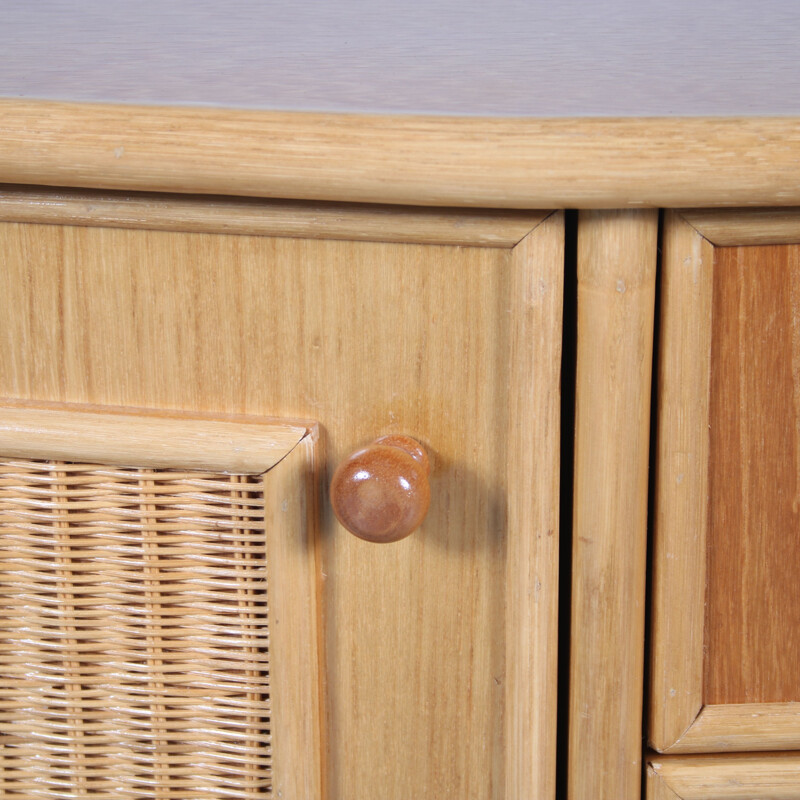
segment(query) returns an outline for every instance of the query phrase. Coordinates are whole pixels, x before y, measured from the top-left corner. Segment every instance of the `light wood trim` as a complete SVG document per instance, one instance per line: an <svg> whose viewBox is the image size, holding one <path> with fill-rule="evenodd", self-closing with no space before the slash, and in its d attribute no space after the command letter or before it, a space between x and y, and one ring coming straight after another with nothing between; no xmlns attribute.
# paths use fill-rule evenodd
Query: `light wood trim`
<svg viewBox="0 0 800 800"><path fill-rule="evenodd" d="M289 456L264 476L267 547L267 586L269 605L271 698L273 712L272 721L273 795L277 798L297 798L301 800L321 800L324 796L322 785L323 774L321 716L323 687L320 657L321 632L318 583L319 565L316 537L318 527L316 474L320 467L315 451L316 432L312 431L297 446Z"/></svg>
<svg viewBox="0 0 800 800"><path fill-rule="evenodd" d="M508 547L506 561L506 707L506 800L555 797L556 717L558 605L560 393L564 218L560 212L552 216L513 250L512 258L510 366L507 475L508 497Z"/></svg>
<svg viewBox="0 0 800 800"><path fill-rule="evenodd" d="M661 207L800 205L800 128L797 118L645 118L591 119L476 118L263 112L202 108L85 104L11 99L0 101L0 182L80 187L422 205L525 208L657 206Z"/></svg>
<svg viewBox="0 0 800 800"><path fill-rule="evenodd" d="M652 757L648 763L647 800L751 800L756 797L760 800L800 800L800 756L796 753L775 753L771 754L723 755L676 757Z"/></svg>
<svg viewBox="0 0 800 800"><path fill-rule="evenodd" d="M248 474L258 474L271 468L288 454L306 434L308 427L279 421L264 421L245 417L224 419L150 412L138 409L122 409L106 410L95 407L61 404L48 407L0 400L0 453L7 457L56 459L153 468L180 468Z"/></svg>
<svg viewBox="0 0 800 800"><path fill-rule="evenodd" d="M656 463L652 590L652 637L650 673L649 738L653 747L664 751L676 742L697 716L702 705L709 441L708 433L713 272L713 246L674 212L665 213L661 283L661 309L658 368L658 422Z"/></svg>
<svg viewBox="0 0 800 800"><path fill-rule="evenodd" d="M658 219L656 211L581 212L578 233L578 335L577 364L569 733L569 796L571 800L639 798L641 784L641 729L644 657L644 620L650 396Z"/></svg>
<svg viewBox="0 0 800 800"><path fill-rule="evenodd" d="M646 771L645 796L646 800L681 800L653 768L651 764L648 764Z"/></svg>
<svg viewBox="0 0 800 800"><path fill-rule="evenodd" d="M706 705L681 738L666 751L672 753L722 752L773 749L800 749L800 702L785 703L762 703Z"/></svg>
<svg viewBox="0 0 800 800"><path fill-rule="evenodd" d="M716 246L738 246L800 243L800 208L767 208L765 209L692 209L682 212L682 217L703 236Z"/></svg>
<svg viewBox="0 0 800 800"><path fill-rule="evenodd" d="M10 222L46 223L196 232L431 244L513 247L548 215L544 212L503 210L429 209L415 207L275 201L252 198L105 192L74 189L37 189L15 186L0 186L0 220Z"/></svg>

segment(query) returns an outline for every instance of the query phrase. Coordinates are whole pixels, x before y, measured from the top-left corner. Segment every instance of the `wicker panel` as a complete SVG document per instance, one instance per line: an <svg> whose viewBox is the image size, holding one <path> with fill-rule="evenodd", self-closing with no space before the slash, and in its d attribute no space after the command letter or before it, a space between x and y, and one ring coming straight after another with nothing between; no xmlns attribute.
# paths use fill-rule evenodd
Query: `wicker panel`
<svg viewBox="0 0 800 800"><path fill-rule="evenodd" d="M38 461L0 461L0 590L4 609L0 621L0 796L8 798L246 798L271 796L270 701L262 477L120 468Z"/></svg>

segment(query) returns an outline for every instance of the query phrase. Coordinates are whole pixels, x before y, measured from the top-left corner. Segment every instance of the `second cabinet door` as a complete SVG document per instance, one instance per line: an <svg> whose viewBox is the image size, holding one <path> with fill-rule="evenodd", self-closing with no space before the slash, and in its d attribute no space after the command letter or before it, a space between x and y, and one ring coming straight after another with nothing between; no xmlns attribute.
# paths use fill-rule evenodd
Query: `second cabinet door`
<svg viewBox="0 0 800 800"><path fill-rule="evenodd" d="M431 226L409 233L406 212L337 212L337 230L317 231L314 214L292 223L292 237L179 232L186 219L166 204L157 213L147 209L153 226L175 231L12 223L0 224L0 315L4 357L0 362L0 395L14 399L319 420L323 458L313 467L323 488L342 457L385 433L404 433L419 439L431 458L431 505L422 528L401 542L381 546L356 539L337 524L322 489L317 529L324 787L330 800L404 800L421 797L485 800L548 798L554 793L559 403L563 242L562 215L511 215L520 233L492 237L504 217L464 212L450 227L454 243L437 244L441 214L416 213ZM115 225L125 217L125 198L113 200ZM404 244L351 239L404 239Z"/></svg>
<svg viewBox="0 0 800 800"><path fill-rule="evenodd" d="M658 400L657 488L655 525L650 740L663 752L800 749L800 584L798 580L800 515L800 243L800 215L791 211L668 214L664 238L663 297Z"/></svg>

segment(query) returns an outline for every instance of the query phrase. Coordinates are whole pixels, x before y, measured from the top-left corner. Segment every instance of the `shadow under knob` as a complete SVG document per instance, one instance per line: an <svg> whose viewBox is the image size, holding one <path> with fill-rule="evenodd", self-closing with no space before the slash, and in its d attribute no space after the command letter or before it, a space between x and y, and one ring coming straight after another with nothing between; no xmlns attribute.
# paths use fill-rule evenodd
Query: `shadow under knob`
<svg viewBox="0 0 800 800"><path fill-rule="evenodd" d="M330 496L334 512L342 525L359 538L372 542L385 543L397 541L406 537L419 527L424 519L430 502L429 473L429 460L422 446L413 438L402 435L389 435L378 438L370 445L353 453L339 465L331 481Z"/></svg>

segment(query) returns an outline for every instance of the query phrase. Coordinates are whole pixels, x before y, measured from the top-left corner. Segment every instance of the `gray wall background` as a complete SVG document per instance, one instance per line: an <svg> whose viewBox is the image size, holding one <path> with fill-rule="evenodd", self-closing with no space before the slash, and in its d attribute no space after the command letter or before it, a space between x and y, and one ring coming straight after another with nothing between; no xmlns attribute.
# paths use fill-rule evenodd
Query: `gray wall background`
<svg viewBox="0 0 800 800"><path fill-rule="evenodd" d="M796 0L698 0L518 1L479 2L475 0L298 2L109 0L0 0L0 96L88 101L236 107L256 109L525 116L754 115L800 114L800 2Z"/></svg>

